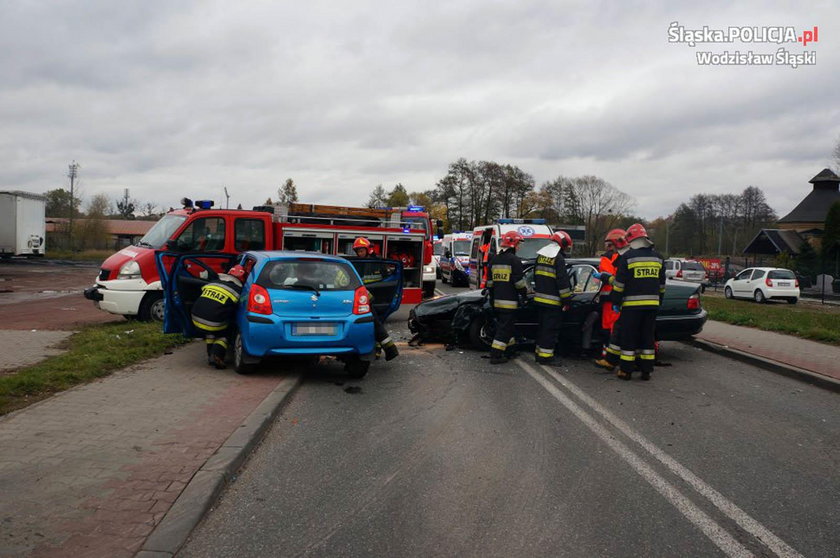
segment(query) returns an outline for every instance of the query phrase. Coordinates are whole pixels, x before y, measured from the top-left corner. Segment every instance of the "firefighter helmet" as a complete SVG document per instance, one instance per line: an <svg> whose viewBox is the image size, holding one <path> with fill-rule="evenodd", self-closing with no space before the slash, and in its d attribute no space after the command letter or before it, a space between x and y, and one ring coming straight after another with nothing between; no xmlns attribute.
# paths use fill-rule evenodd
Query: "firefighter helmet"
<svg viewBox="0 0 840 558"><path fill-rule="evenodd" d="M523 238L518 232L514 231L510 231L503 234L501 238L501 244L500 242L502 248L516 248Z"/></svg>
<svg viewBox="0 0 840 558"><path fill-rule="evenodd" d="M617 250L625 247L628 243L625 237L627 233L622 229L613 229L607 233L605 240L611 242Z"/></svg>
<svg viewBox="0 0 840 558"><path fill-rule="evenodd" d="M360 248L364 248L370 251L371 247L371 242L367 238L363 237L359 237L354 240L353 246L353 251Z"/></svg>
<svg viewBox="0 0 840 558"><path fill-rule="evenodd" d="M228 272L228 274L234 277L240 281L242 281L246 275L246 271L243 266L237 264L232 267Z"/></svg>
<svg viewBox="0 0 840 558"><path fill-rule="evenodd" d="M625 239L628 244L634 240L641 238L648 238L648 235L643 225L637 223L632 225L627 229L627 233Z"/></svg>
<svg viewBox="0 0 840 558"><path fill-rule="evenodd" d="M551 239L555 242L561 246L561 250L571 249L573 245L573 241L571 237L566 231L558 230L552 235Z"/></svg>

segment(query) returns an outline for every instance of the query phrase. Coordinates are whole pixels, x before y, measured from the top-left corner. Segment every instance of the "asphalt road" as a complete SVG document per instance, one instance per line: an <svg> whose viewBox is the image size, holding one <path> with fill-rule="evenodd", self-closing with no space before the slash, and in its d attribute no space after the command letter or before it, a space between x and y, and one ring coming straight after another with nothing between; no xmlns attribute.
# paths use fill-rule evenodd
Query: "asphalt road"
<svg viewBox="0 0 840 558"><path fill-rule="evenodd" d="M179 555L185 557L258 556L837 556L840 545L840 416L836 394L681 344L665 343L663 355L673 366L657 369L651 382L623 382L599 372L586 360L567 359L560 368L536 367L529 354L503 366L492 366L477 351L445 351L440 344L403 349L399 360L375 363L365 380L348 381L336 362L323 362L310 373L261 445ZM405 341L409 335L398 315L388 326Z"/></svg>

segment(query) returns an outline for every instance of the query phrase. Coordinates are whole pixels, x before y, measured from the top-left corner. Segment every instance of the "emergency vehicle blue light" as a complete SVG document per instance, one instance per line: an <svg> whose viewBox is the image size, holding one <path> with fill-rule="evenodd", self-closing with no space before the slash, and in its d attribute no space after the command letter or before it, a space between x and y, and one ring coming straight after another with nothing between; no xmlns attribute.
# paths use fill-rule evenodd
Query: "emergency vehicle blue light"
<svg viewBox="0 0 840 558"><path fill-rule="evenodd" d="M410 205L406 208L408 212L422 212L426 211L424 206L414 205Z"/></svg>
<svg viewBox="0 0 840 558"><path fill-rule="evenodd" d="M503 219L498 219L497 222L499 224L511 224L515 221L512 219L505 218Z"/></svg>
<svg viewBox="0 0 840 558"><path fill-rule="evenodd" d="M410 231L410 225L406 224L407 225L403 225L402 230L403 233L409 233Z"/></svg>
<svg viewBox="0 0 840 558"><path fill-rule="evenodd" d="M214 201L210 200L197 200L195 203L196 207L200 209L209 209L213 207L214 205Z"/></svg>

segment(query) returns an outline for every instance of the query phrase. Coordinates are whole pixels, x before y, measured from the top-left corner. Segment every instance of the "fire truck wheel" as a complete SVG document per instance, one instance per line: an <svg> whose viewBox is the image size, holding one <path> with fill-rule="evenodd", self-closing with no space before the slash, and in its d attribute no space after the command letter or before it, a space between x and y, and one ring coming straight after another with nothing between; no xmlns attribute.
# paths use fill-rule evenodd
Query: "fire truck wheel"
<svg viewBox="0 0 840 558"><path fill-rule="evenodd" d="M158 291L149 291L144 297L138 311L138 319L142 321L148 321L163 322L164 316L164 302L162 292Z"/></svg>

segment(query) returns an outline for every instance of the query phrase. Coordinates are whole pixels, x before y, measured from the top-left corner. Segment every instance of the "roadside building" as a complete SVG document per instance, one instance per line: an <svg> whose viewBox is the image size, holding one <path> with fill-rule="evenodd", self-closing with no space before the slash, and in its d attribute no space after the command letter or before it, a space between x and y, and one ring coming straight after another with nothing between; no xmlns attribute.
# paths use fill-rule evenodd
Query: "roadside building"
<svg viewBox="0 0 840 558"><path fill-rule="evenodd" d="M104 219L97 223L103 226L103 236L90 246L84 248L101 249L111 249L118 250L136 243L157 221L135 220ZM66 242L66 238L69 225L69 218L46 217L46 230L48 241L54 238L52 246L63 246ZM92 224L87 218L76 218L74 222L74 230L82 231Z"/></svg>
<svg viewBox="0 0 840 558"><path fill-rule="evenodd" d="M798 255L804 242L808 242L817 252L820 248L820 243L824 230L826 217L832 204L840 200L840 178L831 169L825 168L808 182L813 185L810 193L789 213L777 221L777 229L761 229L743 250L744 254L777 256L785 252L793 256Z"/></svg>

